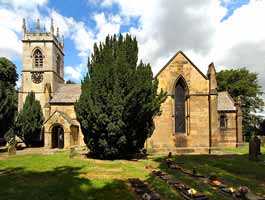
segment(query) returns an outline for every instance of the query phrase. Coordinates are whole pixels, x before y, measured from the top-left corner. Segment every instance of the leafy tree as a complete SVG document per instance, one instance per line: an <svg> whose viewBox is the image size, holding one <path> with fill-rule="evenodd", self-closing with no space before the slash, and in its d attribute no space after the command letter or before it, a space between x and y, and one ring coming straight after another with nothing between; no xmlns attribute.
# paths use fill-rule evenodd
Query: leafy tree
<svg viewBox="0 0 265 200"><path fill-rule="evenodd" d="M16 122L16 127L15 131L17 136L20 137L27 146L34 145L39 143L41 139L41 134L43 122L44 118L43 117L41 106L39 101L35 99L35 95L34 92L30 92L26 98L25 102L22 109L21 110L18 115Z"/></svg>
<svg viewBox="0 0 265 200"><path fill-rule="evenodd" d="M217 73L218 89L220 91L227 90L231 94L234 99L241 97L243 113L243 130L244 134L248 136L257 132L257 128L258 124L256 123L260 121L258 114L256 115L257 112L261 112L263 109L264 103L261 97L262 94L261 87L258 83L258 74L251 72L245 68L240 69L232 70L224 70Z"/></svg>
<svg viewBox="0 0 265 200"><path fill-rule="evenodd" d="M105 42L98 45L94 44L94 53L90 62L88 62L89 74L87 74L82 82L82 92L79 101L75 104L75 108L84 136L85 142L95 156L102 158L115 158L139 151L144 145L145 141L152 133L154 129L153 118L160 113L160 106L165 98L165 93L162 91L157 95L158 82L153 76L150 65L141 63L137 66L138 54L138 50L136 38L133 38L129 35L124 36L120 35L117 39L115 34L113 37L107 36Z"/></svg>
<svg viewBox="0 0 265 200"><path fill-rule="evenodd" d="M16 72L16 67L12 62L7 59L3 57L0 57L0 138L4 137L4 135L8 133L9 136L4 138L8 139L13 136L10 134L14 132L10 130L13 126L17 109L17 94L15 88L16 83L18 76Z"/></svg>
<svg viewBox="0 0 265 200"><path fill-rule="evenodd" d="M68 80L67 79L66 84L77 84L75 82L71 80Z"/></svg>
<svg viewBox="0 0 265 200"><path fill-rule="evenodd" d="M0 57L0 81L5 82L3 83L9 84L15 87L18 76L16 72L16 67L12 62L5 58L4 57Z"/></svg>

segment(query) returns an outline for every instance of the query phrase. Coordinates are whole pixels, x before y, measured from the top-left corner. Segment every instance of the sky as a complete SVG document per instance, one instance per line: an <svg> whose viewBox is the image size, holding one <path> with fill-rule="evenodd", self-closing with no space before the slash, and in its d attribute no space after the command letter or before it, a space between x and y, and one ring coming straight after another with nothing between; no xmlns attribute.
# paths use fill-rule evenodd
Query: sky
<svg viewBox="0 0 265 200"><path fill-rule="evenodd" d="M37 19L40 19L41 27L45 26L49 30L51 17L54 21L54 25L60 29L60 35L64 35L65 41L65 56L64 60L65 66L65 80L80 82L87 71L87 60L93 51L93 44L103 40L107 34L129 33L137 37L139 49L139 59L151 64L154 74L158 72L177 51L182 50L202 72L206 73L209 63L214 62L217 70L246 67L251 71L259 74L259 81L265 92L265 28L264 24L265 14L265 0L138 0L39 0L0 0L0 56L4 56L10 59L16 64L18 73L21 74L22 46L22 18L26 19L27 30L35 29ZM19 79L17 86L21 84Z"/></svg>

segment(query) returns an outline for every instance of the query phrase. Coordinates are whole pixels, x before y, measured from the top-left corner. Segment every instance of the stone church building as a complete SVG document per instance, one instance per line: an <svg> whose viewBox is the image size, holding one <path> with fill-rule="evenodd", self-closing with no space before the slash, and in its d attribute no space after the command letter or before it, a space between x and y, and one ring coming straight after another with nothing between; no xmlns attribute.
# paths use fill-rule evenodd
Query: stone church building
<svg viewBox="0 0 265 200"><path fill-rule="evenodd" d="M151 148L155 151L182 150L188 151L205 152L211 147L215 147L234 146L242 142L242 114L240 106L240 101L235 102L227 92L216 92L217 86L215 66L210 63L207 75L203 74L189 59L183 52L180 51L175 54L156 76L159 81L159 90L162 89L167 92L167 100L161 105L162 114L154 118L155 125L155 129L152 137L147 140L146 144L147 148ZM23 49L22 82L19 92L19 110L23 107L26 97L31 90L35 93L36 99L40 101L44 116L44 146L48 148L68 148L72 146L84 145L83 137L79 122L77 121L74 109L74 104L78 99L81 93L81 84L66 84L64 80L64 44L63 37L60 37L58 28L54 30L53 21L49 31L41 29L39 19L37 22L36 30L27 31L25 21L23 19Z"/></svg>

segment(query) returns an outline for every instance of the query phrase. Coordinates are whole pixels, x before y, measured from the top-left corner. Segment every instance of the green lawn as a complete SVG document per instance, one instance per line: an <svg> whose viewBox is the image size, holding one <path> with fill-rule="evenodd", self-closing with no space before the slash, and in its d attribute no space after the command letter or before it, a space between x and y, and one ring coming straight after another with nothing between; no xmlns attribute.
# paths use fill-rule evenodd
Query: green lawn
<svg viewBox="0 0 265 200"><path fill-rule="evenodd" d="M184 182L204 192L210 196L210 199L220 199L224 200L229 199L212 188L197 181L175 170L168 170L165 165L160 162L162 157L157 156L136 161L119 160L113 161L105 161L93 159L81 158L70 159L67 152L61 152L51 155L41 155L37 154L31 155L19 155L11 157L7 157L0 153L0 170L10 170L9 174L0 174L0 200L24 199L37 200L69 199L85 200L96 199L100 200L109 199L124 199L126 200L135 199L134 193L132 192L127 183L127 178L139 178L145 181L160 194L163 199L184 199L165 183L159 179L152 176L151 170L144 167L151 164L153 167L162 169L168 172ZM198 171L207 175L211 172L215 173L228 183L234 186L245 185L249 186L253 192L265 194L265 167L264 162L250 162L245 155L239 155L213 156L203 155L193 156L178 156L174 157L177 161L181 161L186 168L191 168L195 167Z"/></svg>
<svg viewBox="0 0 265 200"><path fill-rule="evenodd" d="M244 146L236 148L227 148L223 149L223 151L228 152L233 152L243 154L248 154L249 148L249 146L247 145ZM265 147L261 147L261 151L264 155L265 153Z"/></svg>

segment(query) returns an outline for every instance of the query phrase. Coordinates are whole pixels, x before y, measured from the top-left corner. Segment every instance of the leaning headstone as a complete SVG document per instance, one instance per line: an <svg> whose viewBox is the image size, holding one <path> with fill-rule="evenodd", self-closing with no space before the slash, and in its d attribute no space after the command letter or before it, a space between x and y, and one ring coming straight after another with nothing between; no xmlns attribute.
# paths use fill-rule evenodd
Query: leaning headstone
<svg viewBox="0 0 265 200"><path fill-rule="evenodd" d="M16 155L16 141L14 137L10 138L10 140L8 142L8 154L9 156Z"/></svg>
<svg viewBox="0 0 265 200"><path fill-rule="evenodd" d="M77 152L75 147L70 147L69 158L73 158L77 156L78 154L78 152Z"/></svg>
<svg viewBox="0 0 265 200"><path fill-rule="evenodd" d="M258 147L260 147L260 143L258 143L257 136L255 136L251 138L249 142L249 160L252 160L257 161L258 159L259 150Z"/></svg>
<svg viewBox="0 0 265 200"><path fill-rule="evenodd" d="M15 145L9 145L8 148L8 155L11 156L16 155L16 149Z"/></svg>

